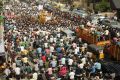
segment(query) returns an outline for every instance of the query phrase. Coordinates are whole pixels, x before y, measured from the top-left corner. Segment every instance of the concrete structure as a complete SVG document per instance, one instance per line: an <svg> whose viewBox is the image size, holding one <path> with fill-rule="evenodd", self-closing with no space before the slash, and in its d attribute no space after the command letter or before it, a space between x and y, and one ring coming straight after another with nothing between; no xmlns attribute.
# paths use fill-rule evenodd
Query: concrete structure
<svg viewBox="0 0 120 80"><path fill-rule="evenodd" d="M112 9L117 11L117 16L120 21L120 0L110 0L111 7Z"/></svg>

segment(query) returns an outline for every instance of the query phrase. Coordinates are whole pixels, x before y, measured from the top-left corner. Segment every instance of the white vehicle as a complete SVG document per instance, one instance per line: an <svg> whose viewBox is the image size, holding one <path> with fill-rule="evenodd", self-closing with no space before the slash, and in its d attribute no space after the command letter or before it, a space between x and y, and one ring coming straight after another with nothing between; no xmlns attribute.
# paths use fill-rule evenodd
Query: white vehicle
<svg viewBox="0 0 120 80"><path fill-rule="evenodd" d="M72 42L75 38L75 34L74 31L69 30L71 29L65 29L67 30L62 30L62 33L67 36L67 38L72 40Z"/></svg>

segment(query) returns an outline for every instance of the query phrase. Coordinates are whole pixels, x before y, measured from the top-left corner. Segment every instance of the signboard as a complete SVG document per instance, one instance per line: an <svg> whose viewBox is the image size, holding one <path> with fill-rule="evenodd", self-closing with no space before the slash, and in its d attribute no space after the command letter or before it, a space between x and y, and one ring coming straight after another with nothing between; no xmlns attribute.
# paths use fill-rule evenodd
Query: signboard
<svg viewBox="0 0 120 80"><path fill-rule="evenodd" d="M104 45L112 43L108 40L109 41L101 41L96 44L98 46L106 46Z"/></svg>
<svg viewBox="0 0 120 80"><path fill-rule="evenodd" d="M0 57L2 53L3 54L5 52L4 43L4 36L3 35L4 29L3 25L4 21L4 16L0 16Z"/></svg>
<svg viewBox="0 0 120 80"><path fill-rule="evenodd" d="M1 24L0 27L0 54L5 52L4 43L3 36L4 28Z"/></svg>

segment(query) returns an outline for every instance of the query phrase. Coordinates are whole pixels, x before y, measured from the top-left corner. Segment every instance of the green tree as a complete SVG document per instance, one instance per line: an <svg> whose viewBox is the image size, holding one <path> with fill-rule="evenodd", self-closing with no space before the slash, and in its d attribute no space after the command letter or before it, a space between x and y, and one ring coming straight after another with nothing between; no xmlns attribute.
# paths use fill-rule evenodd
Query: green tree
<svg viewBox="0 0 120 80"><path fill-rule="evenodd" d="M2 0L0 0L0 14L3 10L3 4Z"/></svg>
<svg viewBox="0 0 120 80"><path fill-rule="evenodd" d="M73 2L73 0L65 0L63 1L69 4L72 4Z"/></svg>
<svg viewBox="0 0 120 80"><path fill-rule="evenodd" d="M104 12L110 10L110 4L107 0L103 0L97 4L95 8L96 11L99 11Z"/></svg>

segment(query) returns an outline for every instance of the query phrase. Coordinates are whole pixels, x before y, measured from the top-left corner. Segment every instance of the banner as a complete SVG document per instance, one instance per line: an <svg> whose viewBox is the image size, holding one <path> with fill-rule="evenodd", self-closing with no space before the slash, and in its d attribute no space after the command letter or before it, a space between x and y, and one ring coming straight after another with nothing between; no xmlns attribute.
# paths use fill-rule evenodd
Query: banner
<svg viewBox="0 0 120 80"><path fill-rule="evenodd" d="M4 30L3 23L4 25L4 20L1 20L5 17L0 16L0 56L3 55L4 51L5 53L4 42Z"/></svg>

